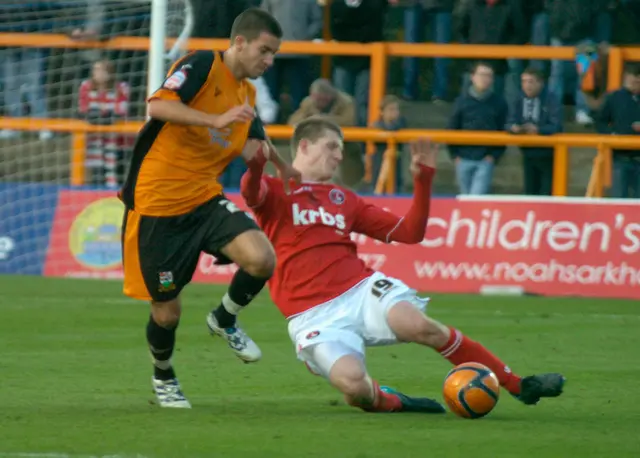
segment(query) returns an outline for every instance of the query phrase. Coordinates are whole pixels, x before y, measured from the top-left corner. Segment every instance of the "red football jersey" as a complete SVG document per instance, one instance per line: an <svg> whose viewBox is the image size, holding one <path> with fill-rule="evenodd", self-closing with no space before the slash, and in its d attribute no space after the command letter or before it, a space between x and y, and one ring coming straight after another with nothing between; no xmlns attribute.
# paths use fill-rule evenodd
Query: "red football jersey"
<svg viewBox="0 0 640 458"><path fill-rule="evenodd" d="M415 195L412 207L406 217L400 217L366 202L356 194L335 184L306 182L294 188L286 195L281 179L262 175L263 162L252 161L242 180L241 193L254 213L258 223L271 241L275 249L277 262L274 274L268 283L272 299L286 318L296 315L339 296L373 273L357 255L357 247L350 237L352 232L361 233L387 243L394 241L409 243L419 243L423 239L429 212L430 190L434 169L423 167L416 182Z"/></svg>

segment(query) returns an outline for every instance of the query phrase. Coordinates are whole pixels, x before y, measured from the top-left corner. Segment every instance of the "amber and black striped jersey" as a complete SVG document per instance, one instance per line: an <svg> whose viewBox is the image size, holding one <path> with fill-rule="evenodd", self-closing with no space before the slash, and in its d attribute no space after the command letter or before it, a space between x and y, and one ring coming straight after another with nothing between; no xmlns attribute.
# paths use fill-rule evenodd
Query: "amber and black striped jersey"
<svg viewBox="0 0 640 458"><path fill-rule="evenodd" d="M122 199L127 207L143 215L158 216L172 216L186 213L223 192L218 178L230 162L240 154L248 138L265 139L265 133L262 124L257 116L252 123L236 122L224 129L185 125L153 119L147 122L137 137L127 178L121 193ZM247 102L255 108L255 89L249 81L236 79L224 62L221 54L213 51L199 51L187 55L173 64L161 88L148 99L177 100L194 109L211 114L221 114L236 106Z"/></svg>

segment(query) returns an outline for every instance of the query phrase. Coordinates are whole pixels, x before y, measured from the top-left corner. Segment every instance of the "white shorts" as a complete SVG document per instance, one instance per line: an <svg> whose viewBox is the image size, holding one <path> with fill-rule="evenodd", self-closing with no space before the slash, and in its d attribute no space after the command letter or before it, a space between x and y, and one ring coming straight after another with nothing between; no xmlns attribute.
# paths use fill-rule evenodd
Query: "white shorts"
<svg viewBox="0 0 640 458"><path fill-rule="evenodd" d="M420 311L424 312L429 299L417 297L416 291L401 281L377 272L336 298L289 319L288 328L289 334L295 346L298 358L306 363L312 372L326 377L333 363L346 354L357 353L363 360L366 346L378 346L399 343L397 338L387 323L387 312L396 304L403 301L411 303ZM321 365L314 347L323 343L339 343L340 345L323 346Z"/></svg>

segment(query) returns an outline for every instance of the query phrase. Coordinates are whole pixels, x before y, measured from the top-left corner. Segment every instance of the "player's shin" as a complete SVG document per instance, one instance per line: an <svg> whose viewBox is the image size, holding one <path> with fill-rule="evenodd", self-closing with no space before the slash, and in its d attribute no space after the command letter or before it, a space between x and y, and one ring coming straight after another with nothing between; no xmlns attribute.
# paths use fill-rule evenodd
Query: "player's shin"
<svg viewBox="0 0 640 458"><path fill-rule="evenodd" d="M175 336L178 323L162 326L157 323L151 314L146 329L146 335L154 366L154 377L159 380L170 380L176 377L172 366L171 359L174 350L175 342Z"/></svg>
<svg viewBox="0 0 640 458"><path fill-rule="evenodd" d="M442 356L454 365L470 362L475 362L483 364L491 369L496 375L502 386L514 395L518 395L520 391L520 377L512 373L508 366L481 344L470 339L454 328L446 326L425 315L409 302L403 301L394 305L387 314L387 322L399 340L407 342L415 342L432 348L439 352Z"/></svg>
<svg viewBox="0 0 640 458"><path fill-rule="evenodd" d="M446 359L454 365L470 362L475 362L480 363L490 368L496 375L501 385L511 393L516 396L520 394L521 377L513 373L507 365L480 343L472 340L465 336L457 329L450 327L447 342L436 350Z"/></svg>
<svg viewBox="0 0 640 458"><path fill-rule="evenodd" d="M232 280L227 293L223 297L220 305L212 312L221 328L229 328L235 326L237 314L252 301L255 296L264 288L268 278L255 277L240 268L235 274Z"/></svg>

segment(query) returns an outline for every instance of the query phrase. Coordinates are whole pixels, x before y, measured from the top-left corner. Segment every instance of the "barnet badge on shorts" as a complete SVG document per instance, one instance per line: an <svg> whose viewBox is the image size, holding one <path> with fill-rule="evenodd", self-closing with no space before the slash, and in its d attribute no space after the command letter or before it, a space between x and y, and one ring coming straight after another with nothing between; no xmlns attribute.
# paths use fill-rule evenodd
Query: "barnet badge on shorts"
<svg viewBox="0 0 640 458"><path fill-rule="evenodd" d="M173 274L170 270L165 272L159 272L159 284L160 282L159 291L162 292L168 292L174 290L176 287L174 280Z"/></svg>

